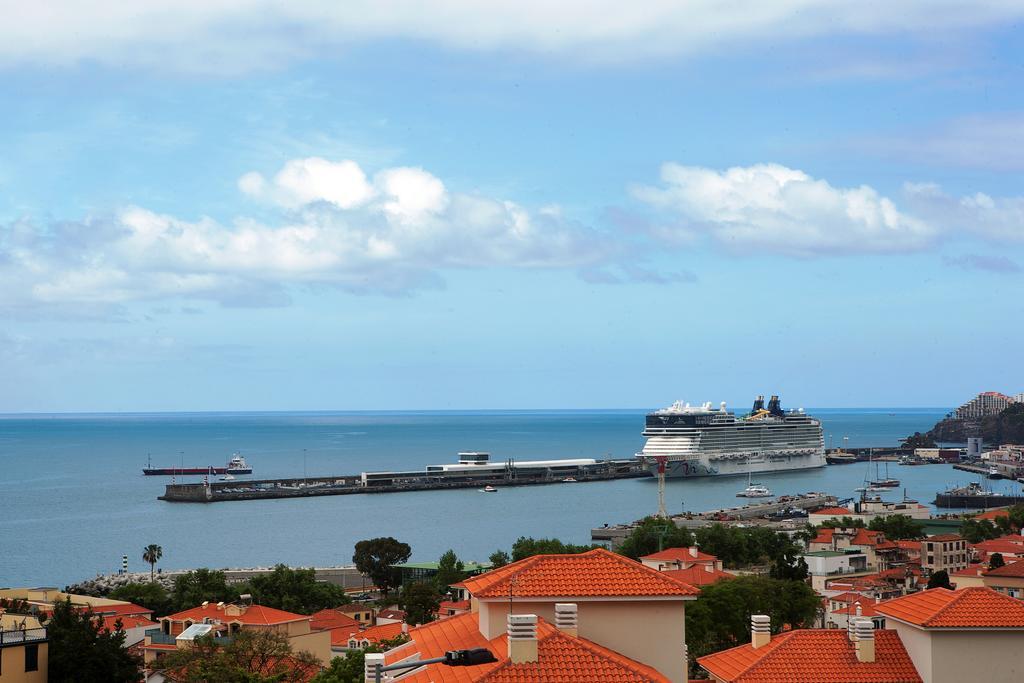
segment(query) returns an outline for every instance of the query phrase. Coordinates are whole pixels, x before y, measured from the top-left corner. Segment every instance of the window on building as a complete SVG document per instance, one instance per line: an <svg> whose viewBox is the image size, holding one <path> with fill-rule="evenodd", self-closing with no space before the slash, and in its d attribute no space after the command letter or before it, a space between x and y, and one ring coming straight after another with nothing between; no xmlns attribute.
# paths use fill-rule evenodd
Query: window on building
<svg viewBox="0 0 1024 683"><path fill-rule="evenodd" d="M38 644L28 644L24 646L25 658L25 672L33 672L38 671Z"/></svg>

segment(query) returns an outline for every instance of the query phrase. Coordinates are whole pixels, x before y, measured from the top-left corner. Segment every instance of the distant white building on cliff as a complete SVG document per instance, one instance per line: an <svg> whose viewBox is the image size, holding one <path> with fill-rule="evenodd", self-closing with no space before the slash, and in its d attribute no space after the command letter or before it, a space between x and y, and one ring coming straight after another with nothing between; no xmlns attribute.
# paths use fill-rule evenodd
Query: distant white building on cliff
<svg viewBox="0 0 1024 683"><path fill-rule="evenodd" d="M1008 396L999 392L982 392L977 396L961 406L954 413L954 417L958 419L978 419L999 413L1006 409L1010 404L1022 398L1024 394L1020 395L1016 398Z"/></svg>

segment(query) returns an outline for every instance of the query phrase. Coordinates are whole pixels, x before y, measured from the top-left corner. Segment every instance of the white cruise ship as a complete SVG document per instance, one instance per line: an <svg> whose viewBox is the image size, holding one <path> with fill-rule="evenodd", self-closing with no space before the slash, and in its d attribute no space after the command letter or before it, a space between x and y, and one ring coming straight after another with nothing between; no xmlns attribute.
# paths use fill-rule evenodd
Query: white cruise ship
<svg viewBox="0 0 1024 683"><path fill-rule="evenodd" d="M647 439L641 453L637 454L656 475L658 467L657 456L666 456L666 477L685 477L730 475L821 467L825 465L823 434L820 421L799 410L783 411L777 396L772 396L766 408L762 395L755 400L751 413L738 418L722 403L718 409L707 403L697 407L677 402L668 408L647 414L643 436Z"/></svg>

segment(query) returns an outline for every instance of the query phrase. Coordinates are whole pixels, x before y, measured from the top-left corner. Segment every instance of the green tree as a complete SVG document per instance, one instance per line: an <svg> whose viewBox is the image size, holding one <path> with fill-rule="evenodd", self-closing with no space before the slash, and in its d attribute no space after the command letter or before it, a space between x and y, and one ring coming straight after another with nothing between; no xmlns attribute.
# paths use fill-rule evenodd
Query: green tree
<svg viewBox="0 0 1024 683"><path fill-rule="evenodd" d="M391 590L398 585L400 581L398 571L394 569L393 565L407 562L411 554L410 546L391 537L379 537L373 539L363 540L356 543L353 557L353 561L357 569L371 579L386 599Z"/></svg>
<svg viewBox="0 0 1024 683"><path fill-rule="evenodd" d="M239 591L226 583L225 572L200 568L175 577L172 598L173 609L178 610L188 609L200 605L203 601L218 602L233 602L238 599Z"/></svg>
<svg viewBox="0 0 1024 683"><path fill-rule="evenodd" d="M272 572L255 576L248 581L240 592L250 593L257 604L300 614L311 614L322 609L337 607L350 602L342 587L333 584L316 581L315 570L311 568L293 569L279 563Z"/></svg>
<svg viewBox="0 0 1024 683"><path fill-rule="evenodd" d="M151 544L144 548L143 555L143 560L151 565L151 581L154 581L155 565L162 557L162 550L161 546L155 544Z"/></svg>
<svg viewBox="0 0 1024 683"><path fill-rule="evenodd" d="M974 519L967 519L961 524L960 533L965 539L971 543L977 543L996 538L1001 534L998 529L990 520L984 519L980 520Z"/></svg>
<svg viewBox="0 0 1024 683"><path fill-rule="evenodd" d="M511 560L509 554L503 550L497 550L489 556L489 561L493 570L507 565Z"/></svg>
<svg viewBox="0 0 1024 683"><path fill-rule="evenodd" d="M771 618L772 631L777 634L785 627L797 628L810 627L815 623L820 605L820 598L809 585L801 581L789 581L754 575L748 575L704 586L696 600L688 604L686 610L686 632L691 662L698 657L748 642L750 638L750 617L754 614L765 614Z"/></svg>
<svg viewBox="0 0 1024 683"><path fill-rule="evenodd" d="M785 561L786 556L800 553L801 547L786 534L766 527L730 527L717 523L697 529L695 533L696 541L703 551L718 557L726 567L735 568L769 564L776 561Z"/></svg>
<svg viewBox="0 0 1024 683"><path fill-rule="evenodd" d="M440 605L440 597L435 587L427 582L411 582L402 587L399 603L406 614L406 622L414 626L431 622L436 618L436 613Z"/></svg>
<svg viewBox="0 0 1024 683"><path fill-rule="evenodd" d="M635 559L669 548L687 547L692 545L694 541L693 535L688 529L678 526L671 520L654 516L643 518L617 548L617 552L625 556Z"/></svg>
<svg viewBox="0 0 1024 683"><path fill-rule="evenodd" d="M371 652L381 652L380 648L371 645L364 650L349 650L344 657L336 657L332 659L330 665L311 679L310 683L364 683L365 654Z"/></svg>
<svg viewBox="0 0 1024 683"><path fill-rule="evenodd" d="M565 543L556 538L547 538L535 539L531 537L519 537L512 547L512 560L516 561L540 554L576 554L586 552L599 546L591 545L576 545Z"/></svg>
<svg viewBox="0 0 1024 683"><path fill-rule="evenodd" d="M920 432L915 432L913 435L903 440L903 447L908 449L925 448L935 448L937 445L934 439L927 434L923 434Z"/></svg>
<svg viewBox="0 0 1024 683"><path fill-rule="evenodd" d="M448 591L448 587L463 580L466 576L463 563L451 548L440 557L439 562L438 572L435 578L438 591L443 593Z"/></svg>
<svg viewBox="0 0 1024 683"><path fill-rule="evenodd" d="M997 552L991 555L989 565L989 569L996 569L1005 566L1005 561L1003 555Z"/></svg>
<svg viewBox="0 0 1024 683"><path fill-rule="evenodd" d="M907 515L897 514L881 517L875 517L868 525L868 529L882 532L888 540L917 540L925 537L924 523Z"/></svg>
<svg viewBox="0 0 1024 683"><path fill-rule="evenodd" d="M173 607L171 597L161 584L156 582L128 583L115 589L108 596L109 598L127 601L153 610L155 617L165 616L170 613Z"/></svg>
<svg viewBox="0 0 1024 683"><path fill-rule="evenodd" d="M930 575L927 585L927 589L940 588L953 589L949 577L947 570L938 570Z"/></svg>
<svg viewBox="0 0 1024 683"><path fill-rule="evenodd" d="M807 564L803 557L799 555L797 549L791 548L785 551L781 556L774 559L771 566L769 574L771 578L793 581L806 581L809 576L809 569Z"/></svg>
<svg viewBox="0 0 1024 683"><path fill-rule="evenodd" d="M45 623L49 640L48 664L50 681L56 683L136 683L140 678L141 659L124 649L125 635L119 620L114 631L110 632L103 628L101 620L89 610L82 611L72 607L70 600L55 602L52 615Z"/></svg>
<svg viewBox="0 0 1024 683"><path fill-rule="evenodd" d="M209 636L197 638L192 646L170 653L160 660L161 671L171 672L169 678L182 683L207 683L213 681L220 683L294 683L305 681L321 668L318 659L306 652L294 653L285 634L275 631L253 630L243 629L233 636L228 644L220 646Z"/></svg>

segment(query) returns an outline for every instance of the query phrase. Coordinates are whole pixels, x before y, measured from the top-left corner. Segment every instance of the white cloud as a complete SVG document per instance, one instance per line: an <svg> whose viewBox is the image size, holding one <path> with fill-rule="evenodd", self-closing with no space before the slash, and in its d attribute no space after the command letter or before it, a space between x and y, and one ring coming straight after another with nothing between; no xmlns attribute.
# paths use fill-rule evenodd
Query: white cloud
<svg viewBox="0 0 1024 683"><path fill-rule="evenodd" d="M379 171L371 184L356 162L312 158L288 161L270 182L251 172L238 180L242 191L275 202L281 209L280 219L269 224L241 216L228 226L208 218L191 222L138 207L127 207L111 218L37 226L25 221L0 227L0 306L15 307L29 303L110 305L134 300L167 298L210 299L233 305L279 305L289 286L326 285L357 292L400 293L439 282L439 272L447 268L582 268L606 261L616 252L605 234L574 223L547 209L533 212L511 201L447 191L441 181L423 169L399 167Z"/></svg>
<svg viewBox="0 0 1024 683"><path fill-rule="evenodd" d="M487 2L456 0L372 2L368 0L294 0L284 3L261 0L148 0L144 2L55 0L43 3L0 0L0 63L73 64L87 60L122 66L126 64L195 70L240 71L256 68L278 68L283 64L321 54L335 54L338 47L379 39L414 39L466 50L513 50L585 60L619 60L650 56L725 51L769 41L773 44L820 36L913 34L926 37L942 31L961 32L1023 17L1024 5L1004 0L905 0L899 3L866 3L856 0L736 0L725 7L717 0L638 0L629 4L613 0L491 0Z"/></svg>
<svg viewBox="0 0 1024 683"><path fill-rule="evenodd" d="M944 225L948 230L968 234L973 234L996 242L1024 244L1024 197L994 197L980 192L957 198L947 194L937 185L928 183L907 183L904 189L910 203L919 214L938 224Z"/></svg>
<svg viewBox="0 0 1024 683"><path fill-rule="evenodd" d="M910 161L933 166L979 168L1001 171L1024 171L1024 112L1005 112L992 114L982 114L957 118L934 125L887 135L878 135L854 140L851 149L884 158L899 160L902 164Z"/></svg>
<svg viewBox="0 0 1024 683"><path fill-rule="evenodd" d="M898 209L894 202L869 187L837 188L802 171L775 164L760 164L747 167L734 167L721 172L712 169L667 163L661 169L661 185L634 187L633 196L667 212L675 220L667 226L652 228L652 234L676 243L689 242L703 233L730 249L738 251L772 251L796 256L864 252L895 252L922 249L934 241L938 232L934 226Z"/></svg>

